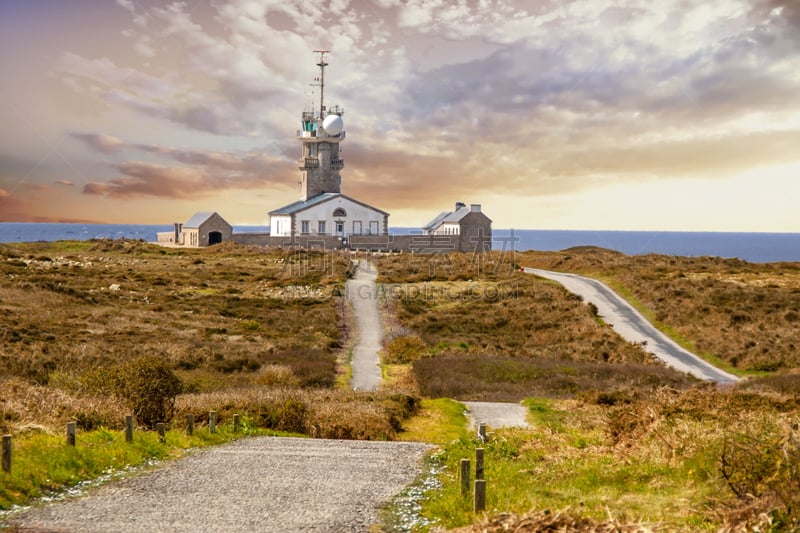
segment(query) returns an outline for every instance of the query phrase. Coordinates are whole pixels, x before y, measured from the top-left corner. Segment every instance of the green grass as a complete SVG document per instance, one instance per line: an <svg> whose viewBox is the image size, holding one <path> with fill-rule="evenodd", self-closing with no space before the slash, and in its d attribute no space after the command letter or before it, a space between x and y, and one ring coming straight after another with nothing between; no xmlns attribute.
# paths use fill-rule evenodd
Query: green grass
<svg viewBox="0 0 800 533"><path fill-rule="evenodd" d="M467 421L464 405L451 399L442 398L438 399L423 399L418 413L404 423L404 430L399 436L399 440L421 442L426 442L443 445L466 437L467 433L466 425Z"/></svg>
<svg viewBox="0 0 800 533"><path fill-rule="evenodd" d="M163 443L155 431L135 431L133 442L126 442L123 431L113 431L103 428L87 432L78 432L75 447L66 446L64 436L41 433L32 433L15 436L13 441L11 473L0 472L0 510L6 510L15 505L21 505L43 496L52 494L76 485L81 482L107 476L120 475L132 467L141 466L156 461L180 457L188 449L221 444L244 436L274 434L278 433L255 428L247 416L241 416L239 432L233 433L232 422L217 426L217 432L212 434L205 428L197 428L191 437L183 430L168 430Z"/></svg>
<svg viewBox="0 0 800 533"><path fill-rule="evenodd" d="M485 478L487 482L487 511L523 514L535 510L549 509L555 511L568 508L598 522L611 516L622 522L666 525L670 528L699 530L712 527L703 513L705 502L720 491L719 482L708 473L714 471L716 457L706 451L667 460L661 454L629 453L607 445L602 423L591 410L566 410L558 401L536 398L525 401L530 411L529 419L535 429L498 429L486 444L465 435L446 445L435 458L441 463L440 479L442 487L428 493L422 502L422 516L439 526L450 528L472 524L481 517L472 511L472 498L461 496L458 472L461 458L471 459L474 474L475 449L482 446L485 451Z"/></svg>

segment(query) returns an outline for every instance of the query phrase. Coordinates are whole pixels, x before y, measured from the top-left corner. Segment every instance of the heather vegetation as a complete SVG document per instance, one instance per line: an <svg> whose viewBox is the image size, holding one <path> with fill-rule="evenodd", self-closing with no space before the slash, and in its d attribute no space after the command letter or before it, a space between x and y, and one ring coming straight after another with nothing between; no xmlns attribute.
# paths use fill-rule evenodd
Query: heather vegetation
<svg viewBox="0 0 800 533"><path fill-rule="evenodd" d="M441 486L423 499L422 515L440 525L478 531L532 530L559 527L574 530L674 530L787 531L800 526L800 376L798 372L800 268L797 264L757 265L713 258L633 257L592 248L559 252L376 256L381 309L387 334L383 347L384 387L378 393L355 393L347 388L347 359L352 343L343 287L353 265L348 255L307 251L282 251L227 245L198 250L158 248L135 240L0 245L0 432L14 434L17 470L3 479L0 507L125 466L181 454L181 449L233 439L232 417L241 414L240 435L276 432L327 438L424 440L441 446L433 459ZM641 346L621 340L592 307L554 283L520 272L520 265L586 273L607 281L661 328L711 361L721 361L748 377L734 387L719 390L663 366ZM485 444L466 432L462 400L526 401L532 429L494 429ZM476 516L458 490L458 461L472 456L477 445L485 446L489 513ZM166 443L141 430L131 444L122 441L123 415L135 413L140 430L160 421L169 421ZM63 423L76 419L85 445L73 451L63 449ZM210 435L207 425L210 410L217 411L220 433ZM191 439L182 428L189 413L199 428Z"/></svg>
<svg viewBox="0 0 800 533"><path fill-rule="evenodd" d="M384 347L385 360L409 367L423 396L527 401L532 430L497 430L486 444L464 435L444 446L438 458L443 487L423 503L423 516L447 527L466 526L465 531L552 530L598 531L793 530L800 526L800 404L800 379L795 369L797 332L789 327L798 308L798 265L752 265L734 260L627 256L591 248L559 253L517 253L510 262L497 253L476 263L474 257L456 254L427 263L424 257L386 258L379 262L385 305L397 316ZM761 355L773 353L773 364L746 367L759 372L734 387L720 389L704 385L668 369L648 357L644 346L631 345L614 336L592 308L554 284L519 271L520 265L581 272L603 278L676 339L708 357L743 369L737 360L725 357L726 346L762 346ZM460 458L471 458L479 445L486 449L487 508L495 510L483 516L471 512L471 500L460 495L458 472ZM423 402L426 421L447 418L429 412L436 406ZM712 291L696 281L688 289L685 280L709 280Z"/></svg>
<svg viewBox="0 0 800 533"><path fill-rule="evenodd" d="M377 259L383 302L398 320L385 341L384 360L393 363L410 363L421 394L430 397L449 397L465 400L517 401L533 395L570 396L585 389L631 389L654 388L667 384L679 388L689 386L695 380L662 366L640 345L627 342L596 317L594 309L558 285L518 272L517 263L499 252L477 259L469 254L451 254L434 258L422 256L389 257Z"/></svg>
<svg viewBox="0 0 800 533"><path fill-rule="evenodd" d="M555 270L584 273L609 281L612 286L639 302L655 323L687 341L700 353L721 360L735 369L748 372L788 372L800 367L800 263L755 264L736 259L679 257L654 255L628 256L608 250L590 248L555 252L528 252L516 255L520 265Z"/></svg>
<svg viewBox="0 0 800 533"><path fill-rule="evenodd" d="M0 431L14 435L17 458L43 435L62 435L65 422L76 420L79 432L121 431L126 414L134 414L139 428L152 428L158 421L180 431L191 413L200 427L207 423L209 410L217 410L219 425L229 424L236 412L258 429L345 439L393 439L417 404L415 398L393 393L358 394L336 389L337 378L343 373L350 342L344 322L342 288L352 266L349 257L327 252L270 250L227 245L204 249L167 249L137 241L100 241L12 244L0 245ZM37 491L24 489L13 493L3 503L23 500ZM84 473L70 478L69 484L92 475L92 469L77 469ZM59 485L46 475L39 481L52 489Z"/></svg>

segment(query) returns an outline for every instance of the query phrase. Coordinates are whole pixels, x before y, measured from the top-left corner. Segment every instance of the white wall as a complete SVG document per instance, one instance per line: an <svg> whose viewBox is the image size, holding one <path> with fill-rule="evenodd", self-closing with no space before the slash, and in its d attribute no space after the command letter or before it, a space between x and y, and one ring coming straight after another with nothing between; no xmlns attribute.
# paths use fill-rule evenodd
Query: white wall
<svg viewBox="0 0 800 533"><path fill-rule="evenodd" d="M288 215L271 215L270 220L270 235L275 236L291 236L291 217Z"/></svg>
<svg viewBox="0 0 800 533"><path fill-rule="evenodd" d="M357 203L343 197L337 197L326 202L308 208L295 214L295 232L301 235L303 227L303 221L309 221L309 234L318 234L319 222L325 221L325 234L331 235L336 234L336 222L341 220L344 224L342 235L347 236L354 233L354 222L360 222L361 234L369 234L372 227L372 234L383 234L388 230L384 226L384 214L371 208ZM288 215L271 216L270 229L270 234L274 236L291 236L291 224ZM334 217L333 213L338 207L345 210L347 216ZM359 224L355 224L356 232Z"/></svg>

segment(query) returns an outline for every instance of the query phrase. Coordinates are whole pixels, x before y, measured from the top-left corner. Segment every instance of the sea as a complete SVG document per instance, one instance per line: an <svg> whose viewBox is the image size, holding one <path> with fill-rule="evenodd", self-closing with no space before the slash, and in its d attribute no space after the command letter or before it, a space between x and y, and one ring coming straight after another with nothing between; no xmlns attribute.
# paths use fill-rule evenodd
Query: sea
<svg viewBox="0 0 800 533"><path fill-rule="evenodd" d="M786 262L800 262L800 233L697 232L553 230L519 229L493 229L493 249L509 251L525 251L529 250L556 251L578 246L594 246L611 249L630 255L656 254L697 257L702 256L736 258L755 263ZM0 242L23 242L128 238L154 242L158 231L172 231L173 225L37 223L0 223ZM268 232L268 226L234 226L234 233ZM417 228L401 228L392 228L392 234L411 234L422 231Z"/></svg>

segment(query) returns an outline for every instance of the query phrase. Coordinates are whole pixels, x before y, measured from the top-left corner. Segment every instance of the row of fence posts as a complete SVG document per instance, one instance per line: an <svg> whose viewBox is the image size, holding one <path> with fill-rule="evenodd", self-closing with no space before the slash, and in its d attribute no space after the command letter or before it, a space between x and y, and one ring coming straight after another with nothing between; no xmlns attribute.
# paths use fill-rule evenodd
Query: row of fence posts
<svg viewBox="0 0 800 533"><path fill-rule="evenodd" d="M2 471L9 473L11 472L12 458L12 435L2 435ZM73 421L66 424L66 445L74 447L76 444L76 422ZM134 417L131 415L126 415L125 420L125 438L126 442L132 442L134 430ZM216 433L217 415L216 411L209 411L209 433ZM186 421L186 432L191 436L194 431L194 415L188 414ZM164 423L160 422L156 424L156 430L162 443L166 441L165 427ZM233 432L238 433L240 425L240 414L233 414Z"/></svg>
<svg viewBox="0 0 800 533"><path fill-rule="evenodd" d="M475 472L473 502L473 508L474 512L481 512L485 510L486 504L486 481L484 478L484 448L476 448L475 453ZM460 466L460 472L461 492L463 497L468 497L470 490L470 485L471 463L470 459L461 459ZM486 442L486 424L482 422L479 426L479 437L482 442Z"/></svg>

